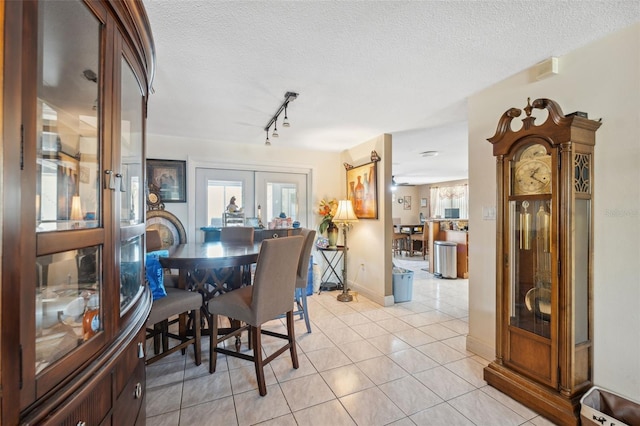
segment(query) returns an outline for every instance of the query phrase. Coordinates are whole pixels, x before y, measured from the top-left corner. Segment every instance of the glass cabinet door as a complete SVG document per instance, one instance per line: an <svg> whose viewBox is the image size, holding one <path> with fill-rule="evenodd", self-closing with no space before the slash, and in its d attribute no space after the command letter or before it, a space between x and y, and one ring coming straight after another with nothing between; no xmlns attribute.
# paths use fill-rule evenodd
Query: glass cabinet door
<svg viewBox="0 0 640 426"><path fill-rule="evenodd" d="M124 314L144 288L144 246L141 233L144 229L144 219L143 198L144 194L143 159L143 94L135 74L125 57L121 58L121 106L120 129L120 170L115 175L115 182L116 190L120 196L120 236L121 240L120 263L120 314Z"/></svg>
<svg viewBox="0 0 640 426"><path fill-rule="evenodd" d="M550 229L551 209L549 200L529 200L510 201L510 232L511 262L510 324L546 338L550 338L551 308L551 270Z"/></svg>
<svg viewBox="0 0 640 426"><path fill-rule="evenodd" d="M41 373L62 357L93 339L102 328L102 277L104 232L101 228L103 223L100 178L102 171L99 126L100 120L100 81L101 23L83 3L78 1L43 1L38 3L38 26L36 125L36 155L35 204L36 208L35 351L35 375Z"/></svg>

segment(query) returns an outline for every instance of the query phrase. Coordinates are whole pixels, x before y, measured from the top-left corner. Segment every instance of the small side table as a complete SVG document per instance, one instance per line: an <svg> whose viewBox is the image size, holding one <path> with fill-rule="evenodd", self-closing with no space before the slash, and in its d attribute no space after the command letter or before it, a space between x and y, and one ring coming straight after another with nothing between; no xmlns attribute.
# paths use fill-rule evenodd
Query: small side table
<svg viewBox="0 0 640 426"><path fill-rule="evenodd" d="M321 254L325 261L326 265L321 275L320 293L321 291L342 290L343 286L342 277L342 270L338 268L344 257L344 246L338 246L334 248L325 248L315 247ZM335 278L337 282L330 281Z"/></svg>

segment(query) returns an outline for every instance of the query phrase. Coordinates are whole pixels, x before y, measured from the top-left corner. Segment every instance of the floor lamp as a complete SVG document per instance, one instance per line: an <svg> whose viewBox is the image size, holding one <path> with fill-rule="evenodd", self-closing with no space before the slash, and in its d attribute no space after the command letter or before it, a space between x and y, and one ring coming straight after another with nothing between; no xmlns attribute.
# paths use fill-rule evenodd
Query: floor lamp
<svg viewBox="0 0 640 426"><path fill-rule="evenodd" d="M342 228L344 244L343 267L343 292L337 296L337 300L343 302L349 302L353 300L353 296L348 293L347 276L347 255L348 251L347 238L348 228L354 223L359 221L353 209L351 200L340 200L336 213L332 220L335 223Z"/></svg>

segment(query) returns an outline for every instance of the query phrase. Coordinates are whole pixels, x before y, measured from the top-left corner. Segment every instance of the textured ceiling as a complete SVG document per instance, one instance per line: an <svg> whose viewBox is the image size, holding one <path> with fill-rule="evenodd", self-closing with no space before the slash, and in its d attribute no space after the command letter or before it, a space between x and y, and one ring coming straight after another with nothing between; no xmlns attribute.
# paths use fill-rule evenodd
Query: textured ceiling
<svg viewBox="0 0 640 426"><path fill-rule="evenodd" d="M393 173L399 183L428 183L467 178L466 97L552 56L560 56L640 20L640 1L223 1L145 0L157 50L157 71L149 107L148 132L211 141L254 144L257 150L266 149L264 128L290 90L301 94L287 109L291 127L278 129L281 137L272 140L273 145L339 151L387 132L393 135ZM441 152L438 157L422 157L418 154L431 149Z"/></svg>

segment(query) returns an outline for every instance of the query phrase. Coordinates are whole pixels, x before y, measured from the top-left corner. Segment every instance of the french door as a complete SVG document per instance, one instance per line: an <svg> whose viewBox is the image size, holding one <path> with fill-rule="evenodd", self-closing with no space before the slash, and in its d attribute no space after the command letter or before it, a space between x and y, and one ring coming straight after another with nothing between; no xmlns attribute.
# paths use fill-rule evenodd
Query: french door
<svg viewBox="0 0 640 426"><path fill-rule="evenodd" d="M232 197L235 197L235 204L243 212L246 225L254 225L259 218L266 229L271 220L283 213L294 221L299 221L302 227L306 227L308 223L308 204L307 197L309 181L308 173L276 172L269 172L197 167L195 175L196 179L196 229L206 226L219 227L224 225L223 218Z"/></svg>

